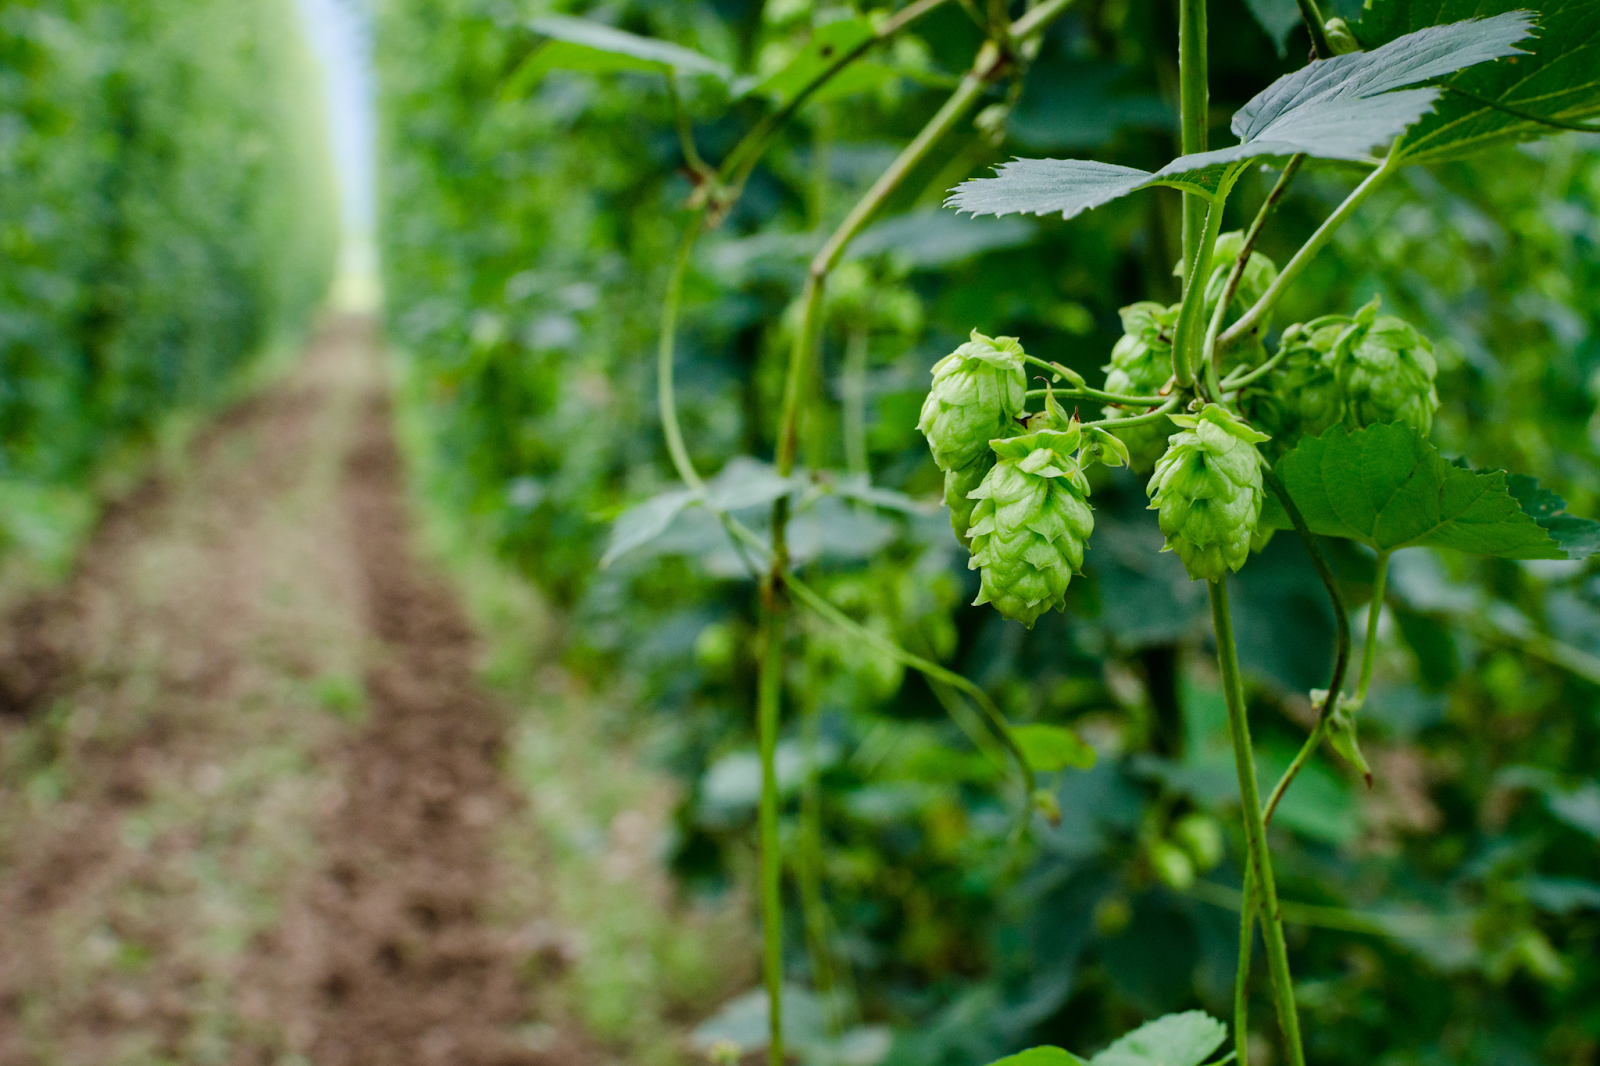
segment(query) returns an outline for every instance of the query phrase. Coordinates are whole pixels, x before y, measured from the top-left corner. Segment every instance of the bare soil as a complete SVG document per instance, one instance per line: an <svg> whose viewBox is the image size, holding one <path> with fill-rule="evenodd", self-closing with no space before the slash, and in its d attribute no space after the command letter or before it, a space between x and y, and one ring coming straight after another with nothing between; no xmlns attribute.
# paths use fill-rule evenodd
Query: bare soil
<svg viewBox="0 0 1600 1066"><path fill-rule="evenodd" d="M493 843L519 802L499 776L508 720L474 678L475 638L449 584L416 553L371 322L348 317L327 324L290 378L225 415L193 440L183 459L111 506L68 583L13 608L0 626L0 1065L186 1062L501 1066L598 1061L594 1042L568 1024L541 1020L538 953L490 913L500 873Z"/></svg>

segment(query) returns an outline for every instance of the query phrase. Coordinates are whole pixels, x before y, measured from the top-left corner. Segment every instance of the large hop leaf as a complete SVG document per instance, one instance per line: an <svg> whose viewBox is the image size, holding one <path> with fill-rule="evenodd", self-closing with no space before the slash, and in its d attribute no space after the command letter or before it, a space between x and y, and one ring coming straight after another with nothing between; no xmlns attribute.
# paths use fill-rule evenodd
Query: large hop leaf
<svg viewBox="0 0 1600 1066"><path fill-rule="evenodd" d="M1316 436L1345 418L1345 400L1332 355L1339 339L1355 321L1350 315L1329 315L1285 328L1279 345L1284 357L1249 396L1249 413L1280 447L1287 447L1302 435Z"/></svg>
<svg viewBox="0 0 1600 1066"><path fill-rule="evenodd" d="M1107 373L1104 389L1120 394L1150 395L1162 388L1172 375L1171 346L1180 305L1165 306L1149 301L1142 301L1121 309L1125 334L1113 347L1109 363L1101 368ZM1129 449L1131 469L1141 472L1149 471L1166 446L1166 439L1174 430L1165 418L1154 422L1113 430ZM1120 418L1139 413L1108 405L1102 409L1102 418Z"/></svg>
<svg viewBox="0 0 1600 1066"><path fill-rule="evenodd" d="M1174 415L1171 420L1184 429L1171 437L1169 449L1159 460L1147 489L1169 548L1177 553L1193 579L1221 579L1228 570L1238 570L1247 558L1262 506L1262 459L1256 445L1268 438L1216 404L1208 404L1198 416Z"/></svg>
<svg viewBox="0 0 1600 1066"><path fill-rule="evenodd" d="M1017 416L1024 410L1026 383L1023 367L1023 349L1016 338L989 338L973 330L970 340L933 366L933 383L922 409L918 428L927 438L936 463L947 472L967 467L988 453L990 440L1014 434Z"/></svg>
<svg viewBox="0 0 1600 1066"><path fill-rule="evenodd" d="M1339 380L1345 396L1345 420L1354 428L1403 421L1427 438L1439 400L1433 383L1437 372L1430 341L1406 322L1392 315L1377 315L1378 297L1357 313L1353 324L1340 336L1334 354Z"/></svg>
<svg viewBox="0 0 1600 1066"><path fill-rule="evenodd" d="M1090 487L1073 455L1082 437L1076 421L1064 429L1046 428L992 443L998 461L971 496L977 501L971 526L972 569L982 568L982 586L975 603L991 603L1004 615L1031 627L1041 615L1062 605L1073 572L1081 567L1085 546L1094 523L1087 497Z"/></svg>

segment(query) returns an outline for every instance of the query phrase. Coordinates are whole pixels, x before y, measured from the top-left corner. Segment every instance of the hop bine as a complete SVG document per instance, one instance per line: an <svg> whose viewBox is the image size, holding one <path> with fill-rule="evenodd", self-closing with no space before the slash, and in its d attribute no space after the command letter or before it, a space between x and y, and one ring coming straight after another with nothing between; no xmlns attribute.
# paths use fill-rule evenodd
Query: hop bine
<svg viewBox="0 0 1600 1066"><path fill-rule="evenodd" d="M1025 406L1026 380L1023 368L1024 351L1016 338L989 338L973 330L970 340L933 366L933 384L923 406L918 427L928 440L935 462L945 474L945 495L955 532L965 545L973 506L970 494L977 488L996 461L988 442L1013 435Z"/></svg>
<svg viewBox="0 0 1600 1066"><path fill-rule="evenodd" d="M1109 362L1101 369L1106 372L1105 391L1127 395L1150 395L1159 391L1172 376L1172 346L1179 305L1168 307L1148 300L1124 307L1120 313L1125 333L1113 347ZM1173 428L1163 418L1150 423L1116 429L1116 434L1128 448L1133 469L1141 471L1151 470ZM1101 417L1118 418L1134 413L1117 407L1105 406Z"/></svg>
<svg viewBox="0 0 1600 1066"><path fill-rule="evenodd" d="M1378 297L1357 312L1354 322L1339 339L1333 356L1346 403L1345 419L1354 429L1380 423L1405 422L1427 438L1439 403L1434 381L1437 371L1430 341L1402 319L1391 315L1377 315Z"/></svg>
<svg viewBox="0 0 1600 1066"><path fill-rule="evenodd" d="M1042 614L1064 606L1065 594L1074 571L1081 567L1086 543L1094 525L1088 499L1089 485L1074 454L1082 441L1082 430L1074 419L1062 430L1054 409L1040 419L1047 427L991 443L998 460L971 496L976 502L970 528L972 553L969 568L982 569L980 593L975 604L990 603L1004 615L1031 627Z"/></svg>
<svg viewBox="0 0 1600 1066"><path fill-rule="evenodd" d="M1168 450L1159 460L1147 489L1169 549L1177 553L1193 579L1220 580L1228 570L1238 570L1248 557L1263 501L1262 456L1255 445L1269 439L1217 404L1209 404L1197 415L1172 415L1171 420L1183 429L1171 437Z"/></svg>

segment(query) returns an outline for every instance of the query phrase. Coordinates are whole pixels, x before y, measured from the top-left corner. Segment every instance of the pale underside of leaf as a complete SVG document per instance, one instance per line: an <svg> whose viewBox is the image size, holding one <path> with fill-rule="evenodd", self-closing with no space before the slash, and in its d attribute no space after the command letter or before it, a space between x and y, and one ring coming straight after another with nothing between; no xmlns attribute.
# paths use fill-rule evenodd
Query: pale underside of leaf
<svg viewBox="0 0 1600 1066"><path fill-rule="evenodd" d="M1436 162L1468 155L1490 145L1560 132L1555 128L1491 106L1484 99L1525 114L1571 123L1600 115L1600 5L1590 0L1372 0L1354 32L1369 48L1433 24L1471 16L1495 14L1513 8L1531 8L1538 22L1538 36L1525 46L1529 53L1510 62L1465 69L1444 83L1471 96L1447 91L1435 108L1410 133L1401 150L1407 163Z"/></svg>
<svg viewBox="0 0 1600 1066"><path fill-rule="evenodd" d="M1244 106L1232 122L1241 144L1180 157L1154 173L1095 161L1021 159L1000 166L994 178L970 180L953 190L946 205L973 214L1061 214L1066 219L1142 188L1164 185L1212 196L1234 178L1251 159L1305 154L1326 159L1372 162L1371 149L1400 135L1437 104L1441 88L1404 88L1476 64L1517 53L1516 42L1527 37L1532 19L1521 11L1426 28L1368 53L1358 53L1321 60L1278 80Z"/></svg>

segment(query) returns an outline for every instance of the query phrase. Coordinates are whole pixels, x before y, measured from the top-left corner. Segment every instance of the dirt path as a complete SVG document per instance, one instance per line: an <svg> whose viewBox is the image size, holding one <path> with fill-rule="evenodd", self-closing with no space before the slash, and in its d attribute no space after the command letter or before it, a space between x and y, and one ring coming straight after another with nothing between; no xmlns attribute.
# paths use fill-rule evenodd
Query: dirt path
<svg viewBox="0 0 1600 1066"><path fill-rule="evenodd" d="M196 439L175 468L151 479L110 511L68 586L13 610L0 639L0 1064L281 1063L487 1066L591 1061L586 1040L543 1024L537 1053L516 1035L539 1016L526 945L492 922L488 902L497 880L493 836L517 804L498 774L507 720L473 679L473 635L446 583L419 561L410 542L403 483L369 322L347 318L326 326L290 379L229 413Z"/></svg>

